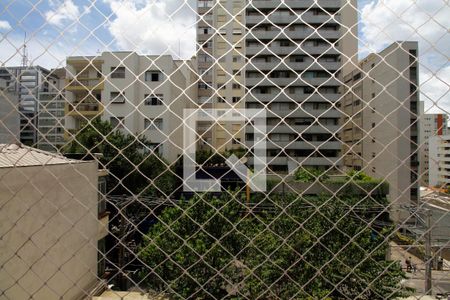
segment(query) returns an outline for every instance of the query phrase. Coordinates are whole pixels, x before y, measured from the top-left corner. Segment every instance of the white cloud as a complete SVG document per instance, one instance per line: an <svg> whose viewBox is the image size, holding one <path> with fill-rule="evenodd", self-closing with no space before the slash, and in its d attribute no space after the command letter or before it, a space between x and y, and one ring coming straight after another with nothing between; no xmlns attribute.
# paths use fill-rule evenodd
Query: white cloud
<svg viewBox="0 0 450 300"><path fill-rule="evenodd" d="M105 26L114 38L118 47L124 50L133 50L147 54L170 54L184 58L190 58L195 52L195 15L190 9L187 3L178 0L152 1L146 0L134 1L104 0L110 7L116 17Z"/></svg>
<svg viewBox="0 0 450 300"><path fill-rule="evenodd" d="M9 22L8 21L0 20L0 30L11 30L12 28Z"/></svg>
<svg viewBox="0 0 450 300"><path fill-rule="evenodd" d="M67 56L82 55L94 55L92 44L87 43L83 44L71 43L65 40L56 41L47 36L42 35L40 36L33 36L26 42L29 63L33 65L39 65L48 69L61 67L65 66ZM17 34L9 34L4 39L0 39L0 50L0 65L12 66L21 65L22 61L23 45L23 35Z"/></svg>
<svg viewBox="0 0 450 300"><path fill-rule="evenodd" d="M450 68L448 63L449 55L450 35L447 34L450 27L450 6L444 0L385 0L383 1L373 1L363 7L361 13L362 53L366 54L378 51L394 41L409 40L415 40L419 42L419 61L421 97L425 102L428 112L436 112L440 110L450 113Z"/></svg>
<svg viewBox="0 0 450 300"><path fill-rule="evenodd" d="M76 20L80 15L80 11L78 7L74 4L72 0L65 0L57 5L53 3L52 6L55 6L55 9L47 12L45 14L46 21L50 24L60 26L66 21L72 21Z"/></svg>

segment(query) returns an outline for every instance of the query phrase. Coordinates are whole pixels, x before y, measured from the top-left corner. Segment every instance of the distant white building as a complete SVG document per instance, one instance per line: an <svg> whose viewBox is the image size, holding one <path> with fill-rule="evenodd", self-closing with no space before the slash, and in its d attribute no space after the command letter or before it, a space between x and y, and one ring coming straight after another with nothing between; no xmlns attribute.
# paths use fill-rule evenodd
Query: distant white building
<svg viewBox="0 0 450 300"><path fill-rule="evenodd" d="M65 85L65 71L64 67L59 69L52 69L49 78L48 76L49 83L48 92L39 92L38 99L38 133L37 148L47 151L56 152L64 146L66 142L64 138L64 126L65 118L64 114L65 102L65 95L64 91Z"/></svg>
<svg viewBox="0 0 450 300"><path fill-rule="evenodd" d="M19 142L20 138L20 117L18 105L18 101L17 96L9 92L7 88L7 84L6 80L0 78L0 143L15 143Z"/></svg>
<svg viewBox="0 0 450 300"><path fill-rule="evenodd" d="M99 219L98 212L98 195L97 188L99 172L95 161L81 161L69 159L36 149L14 144L0 144L0 267L0 284L1 298L10 299L43 299L47 300L72 299L81 299L97 284L98 272L98 244L107 234L108 217Z"/></svg>
<svg viewBox="0 0 450 300"><path fill-rule="evenodd" d="M450 188L450 135L442 135L440 136L434 136L429 139L429 185L432 186L442 188Z"/></svg>
<svg viewBox="0 0 450 300"><path fill-rule="evenodd" d="M410 214L403 214L395 208L404 205L412 205L418 202L419 196L419 129L419 96L418 89L419 83L418 42L403 41L393 43L378 53L373 53L360 61L357 68L344 76L344 96L339 103L343 116L341 120L341 134L343 163L344 169L362 170L371 177L386 179L390 187L388 198L391 202L392 211L391 216L396 221L408 218Z"/></svg>
<svg viewBox="0 0 450 300"><path fill-rule="evenodd" d="M424 114L424 106L421 102L420 129L420 172L421 180L420 182L422 186L430 186L429 177L429 139L432 137L445 135L449 133L447 125L448 123L448 115L442 113L438 114Z"/></svg>
<svg viewBox="0 0 450 300"><path fill-rule="evenodd" d="M12 67L0 67L0 78L6 81L7 87L7 91L16 96L18 103L18 110L20 113L20 142L26 145L32 146L36 146L38 138L39 102L38 104L41 93L48 93L51 86L57 79L57 77L52 75L50 71L40 66L16 66Z"/></svg>
<svg viewBox="0 0 450 300"><path fill-rule="evenodd" d="M85 125L92 118L99 116L104 120L110 121L116 128L133 135L147 137L162 156L172 163L183 151L182 124L183 108L195 107L197 99L196 73L190 61L175 60L169 55L139 55L133 52L105 52L98 56L86 57L67 57L66 92L66 126L70 133L74 133Z"/></svg>

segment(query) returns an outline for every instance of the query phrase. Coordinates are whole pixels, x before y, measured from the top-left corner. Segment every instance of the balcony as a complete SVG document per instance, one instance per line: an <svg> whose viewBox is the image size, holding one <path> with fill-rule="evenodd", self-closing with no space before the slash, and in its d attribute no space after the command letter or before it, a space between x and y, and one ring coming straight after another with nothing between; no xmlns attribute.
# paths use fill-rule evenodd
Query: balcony
<svg viewBox="0 0 450 300"><path fill-rule="evenodd" d="M65 116L82 117L87 118L94 117L102 113L104 108L102 104L100 102L96 102L92 101L94 102L84 102L66 103L65 110Z"/></svg>
<svg viewBox="0 0 450 300"><path fill-rule="evenodd" d="M94 91L103 90L105 78L101 77L102 78L78 78L66 79L66 90L69 91L75 92L80 91L85 92L90 91Z"/></svg>
<svg viewBox="0 0 450 300"><path fill-rule="evenodd" d="M305 46L301 47L297 46L289 46L283 47L274 45L266 48L265 49L263 45L259 45L255 46L246 46L246 56L263 55L290 55L307 54L316 55L329 54L333 54L340 55L339 49L331 45L319 46Z"/></svg>
<svg viewBox="0 0 450 300"><path fill-rule="evenodd" d="M260 15L254 16L246 16L246 23L249 27L255 24L289 24L298 20L305 23L314 23L319 24L323 23L332 24L337 24L340 20L340 15L329 16L331 15L315 15L306 11L305 13L301 13L297 15L282 16L274 14L267 16Z"/></svg>
<svg viewBox="0 0 450 300"><path fill-rule="evenodd" d="M340 82L335 78L331 77L327 77L319 78L321 77L311 78L303 78L293 77L285 78L287 77L271 78L266 78L262 77L252 77L246 79L246 83L247 87L262 86L276 86L280 87L293 86L304 86L308 85L325 87L326 86L339 86Z"/></svg>
<svg viewBox="0 0 450 300"><path fill-rule="evenodd" d="M274 9L280 7L301 8L307 8L319 6L325 8L334 8L338 9L342 6L341 1L337 0L322 0L316 1L312 0L294 1L288 1L284 2L280 0L256 0L251 2L250 8L252 7L260 9L266 8Z"/></svg>
<svg viewBox="0 0 450 300"><path fill-rule="evenodd" d="M328 40L329 39L338 39L340 35L340 31L327 31L319 29L317 31L310 28L306 30L291 31L285 30L282 32L278 30L269 31L255 30L251 30L250 34L247 36L247 40L275 40L280 39L284 40L288 38L293 39L316 39L320 38Z"/></svg>
<svg viewBox="0 0 450 300"><path fill-rule="evenodd" d="M307 69L310 70L326 70L333 71L337 70L342 67L342 63L338 62L313 61L301 62L292 62L287 59L283 62L278 61L272 62L261 62L254 60L246 66L246 70L249 71L253 70L260 71L285 70L291 70L302 71Z"/></svg>
<svg viewBox="0 0 450 300"><path fill-rule="evenodd" d="M298 103L306 101L315 102L336 102L340 99L341 95L337 94L319 94L321 93L309 94L297 93L293 94L289 93L286 95L282 93L274 93L266 94L252 93L247 96L246 101L247 103L254 102L259 103L259 102L263 103L274 102L286 102L290 103L294 102Z"/></svg>

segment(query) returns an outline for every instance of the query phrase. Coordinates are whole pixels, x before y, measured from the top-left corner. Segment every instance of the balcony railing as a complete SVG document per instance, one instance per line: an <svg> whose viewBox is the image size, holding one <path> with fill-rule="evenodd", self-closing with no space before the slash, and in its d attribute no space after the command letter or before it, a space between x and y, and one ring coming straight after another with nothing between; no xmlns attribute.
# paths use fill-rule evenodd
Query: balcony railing
<svg viewBox="0 0 450 300"><path fill-rule="evenodd" d="M103 110L103 105L99 102L82 102L80 103L66 103L66 115L71 116L85 116L83 117L95 116L102 112Z"/></svg>
<svg viewBox="0 0 450 300"><path fill-rule="evenodd" d="M102 78L80 78L66 79L66 89L69 91L76 91L97 90L102 90L104 87L104 77L100 77Z"/></svg>

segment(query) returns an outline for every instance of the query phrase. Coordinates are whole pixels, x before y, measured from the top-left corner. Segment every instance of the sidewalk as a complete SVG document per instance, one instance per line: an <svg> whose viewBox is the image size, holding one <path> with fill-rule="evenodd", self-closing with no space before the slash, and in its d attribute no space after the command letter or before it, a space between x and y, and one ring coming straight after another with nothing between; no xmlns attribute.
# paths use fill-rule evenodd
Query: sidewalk
<svg viewBox="0 0 450 300"><path fill-rule="evenodd" d="M433 296L426 296L424 291L425 281L425 265L423 261L416 256L411 254L403 248L404 247L393 242L390 243L391 256L391 260L397 260L401 261L402 269L406 271L406 264L405 260L409 258L414 266L414 263L416 266L416 272L407 272L407 280L405 281L405 285L413 288L417 291L415 295L404 299L410 300L421 299L426 300L443 299L447 300L447 298L438 298L434 295L438 293L446 293L450 292L450 270L448 261L444 261L444 270L442 271L432 270L432 281L433 279L432 288Z"/></svg>
<svg viewBox="0 0 450 300"><path fill-rule="evenodd" d="M406 259L410 258L412 265L416 265L417 270L425 270L425 264L421 259L417 257L405 250L406 246L402 246L397 244L397 243L391 241L390 244L390 248L391 260L397 260L401 261L402 269L406 270Z"/></svg>

